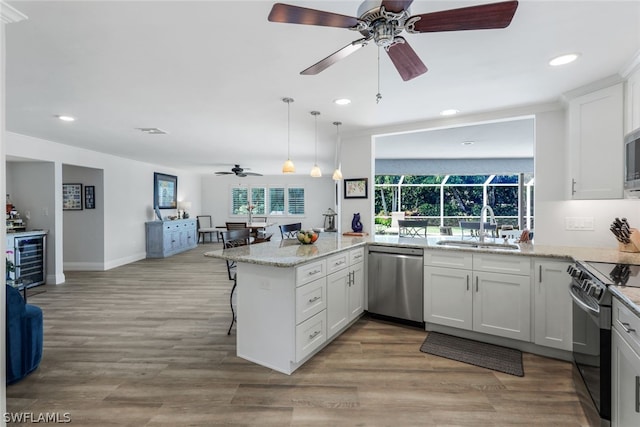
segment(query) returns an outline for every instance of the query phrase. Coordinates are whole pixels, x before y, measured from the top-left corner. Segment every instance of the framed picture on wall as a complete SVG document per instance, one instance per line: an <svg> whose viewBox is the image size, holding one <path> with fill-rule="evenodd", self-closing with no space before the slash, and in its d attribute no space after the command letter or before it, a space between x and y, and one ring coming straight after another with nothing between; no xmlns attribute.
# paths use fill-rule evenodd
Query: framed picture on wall
<svg viewBox="0 0 640 427"><path fill-rule="evenodd" d="M85 186L84 197L85 195L84 202L85 209L95 209L95 186Z"/></svg>
<svg viewBox="0 0 640 427"><path fill-rule="evenodd" d="M63 184L63 210L83 210L82 199L83 194L82 191L82 184Z"/></svg>
<svg viewBox="0 0 640 427"><path fill-rule="evenodd" d="M154 172L154 201L153 206L162 209L177 209L177 176L170 175Z"/></svg>
<svg viewBox="0 0 640 427"><path fill-rule="evenodd" d="M367 193L368 189L368 182L367 178L360 178L356 179L344 179L344 199L355 198L366 198L368 197Z"/></svg>

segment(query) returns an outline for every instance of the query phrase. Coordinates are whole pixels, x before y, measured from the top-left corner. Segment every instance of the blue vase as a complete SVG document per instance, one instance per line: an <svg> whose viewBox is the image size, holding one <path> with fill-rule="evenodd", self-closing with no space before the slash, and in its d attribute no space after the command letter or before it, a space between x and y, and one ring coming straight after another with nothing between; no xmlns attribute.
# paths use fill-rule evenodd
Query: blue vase
<svg viewBox="0 0 640 427"><path fill-rule="evenodd" d="M362 232L363 228L363 226L360 220L360 215L359 213L355 213L353 217L351 227L352 225L352 230L355 232Z"/></svg>

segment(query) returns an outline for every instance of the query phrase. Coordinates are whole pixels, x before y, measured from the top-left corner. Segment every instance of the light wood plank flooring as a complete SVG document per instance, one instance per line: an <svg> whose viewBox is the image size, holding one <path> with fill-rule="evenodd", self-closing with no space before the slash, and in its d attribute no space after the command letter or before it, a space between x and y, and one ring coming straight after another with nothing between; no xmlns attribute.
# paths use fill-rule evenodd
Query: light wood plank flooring
<svg viewBox="0 0 640 427"><path fill-rule="evenodd" d="M427 332L365 317L290 377L235 357L235 327L230 336L226 334L230 319L229 294L231 287L223 261L204 257L203 252L219 247L210 243L164 260L145 260L104 272L67 272L67 283L33 288L28 301L44 309L44 355L40 367L23 381L7 387L7 412L70 413L73 426L206 426L218 425L255 426L575 426L587 426L571 377L571 363L525 354L523 379L421 353L419 349Z"/></svg>

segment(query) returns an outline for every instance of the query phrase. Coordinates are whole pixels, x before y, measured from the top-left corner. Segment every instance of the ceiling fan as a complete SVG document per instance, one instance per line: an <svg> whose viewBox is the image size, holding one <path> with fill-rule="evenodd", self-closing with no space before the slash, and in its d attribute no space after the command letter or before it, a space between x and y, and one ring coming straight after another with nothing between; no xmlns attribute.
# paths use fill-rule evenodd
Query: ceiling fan
<svg viewBox="0 0 640 427"><path fill-rule="evenodd" d="M289 23L344 28L360 32L364 37L354 41L315 64L300 73L304 75L315 75L364 46L373 40L377 46L384 48L404 81L410 80L425 73L427 68L408 43L400 34L404 31L408 33L417 33L505 28L510 24L518 5L518 1L508 1L434 12L411 16L408 8L414 0L383 0L380 5L375 5L379 2L370 0L364 2L358 9L359 18L324 11L279 3L275 3L267 19L272 22Z"/></svg>
<svg viewBox="0 0 640 427"><path fill-rule="evenodd" d="M246 172L250 168L241 168L240 165L236 164L230 171L219 171L214 173L217 175L229 175L234 174L239 177L254 176L262 176L262 174L250 172Z"/></svg>

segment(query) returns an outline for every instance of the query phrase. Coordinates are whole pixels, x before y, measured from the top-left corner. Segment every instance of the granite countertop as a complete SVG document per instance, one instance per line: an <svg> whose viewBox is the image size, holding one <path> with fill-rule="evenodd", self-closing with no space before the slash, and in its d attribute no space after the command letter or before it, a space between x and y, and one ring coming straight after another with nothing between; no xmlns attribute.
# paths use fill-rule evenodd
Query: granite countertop
<svg viewBox="0 0 640 427"><path fill-rule="evenodd" d="M574 260L604 262L640 265L640 253L621 252L614 248L604 248L538 245L528 243L518 244L519 249L485 248L470 248L438 245L437 242L443 240L458 240L454 237L431 236L426 239L382 235L358 237L341 236L335 233L321 233L319 238L313 245L302 245L296 240L274 241L229 249L206 252L205 256L243 262L280 267L293 267L336 252L368 244L422 248L426 250L456 251L543 257L569 261ZM640 317L640 289L620 286L612 286L612 294ZM515 244L514 240L507 243ZM493 238L486 241L493 242Z"/></svg>
<svg viewBox="0 0 640 427"><path fill-rule="evenodd" d="M19 237L32 236L39 235L48 234L48 230L31 230L29 231L11 232L7 231L7 234L6 232L7 237L15 237L13 236Z"/></svg>

